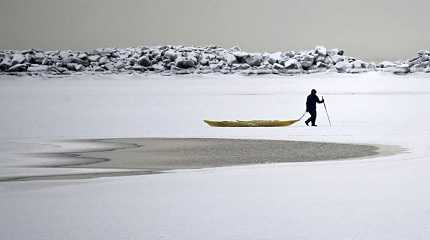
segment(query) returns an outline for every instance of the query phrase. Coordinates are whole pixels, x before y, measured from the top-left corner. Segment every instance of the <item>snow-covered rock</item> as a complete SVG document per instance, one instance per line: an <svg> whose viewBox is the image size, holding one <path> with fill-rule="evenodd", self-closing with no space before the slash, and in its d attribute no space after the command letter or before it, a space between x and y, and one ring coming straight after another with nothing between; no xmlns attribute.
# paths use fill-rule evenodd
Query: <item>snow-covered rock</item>
<svg viewBox="0 0 430 240"><path fill-rule="evenodd" d="M274 63L276 64L273 64L273 69L278 69L276 70L283 69L285 68L285 66L278 63Z"/></svg>
<svg viewBox="0 0 430 240"><path fill-rule="evenodd" d="M263 59L262 55L260 54L253 54L248 56L247 56L245 60L247 64L249 64L251 66L258 66L262 63Z"/></svg>
<svg viewBox="0 0 430 240"><path fill-rule="evenodd" d="M379 63L378 66L382 68L396 67L395 66L397 65L390 61L383 61Z"/></svg>
<svg viewBox="0 0 430 240"><path fill-rule="evenodd" d="M146 56L142 56L144 57L139 58L137 62L138 62L138 64L145 67L149 67L151 64L151 60Z"/></svg>
<svg viewBox="0 0 430 240"><path fill-rule="evenodd" d="M7 71L12 65L11 61L9 59L5 58L0 64L0 71Z"/></svg>
<svg viewBox="0 0 430 240"><path fill-rule="evenodd" d="M166 45L155 47L143 47L119 49L113 48L102 48L85 51L60 50L56 51L44 51L33 49L21 51L5 50L0 50L0 72L7 74L10 68L15 71L44 72L58 74L68 74L81 71L92 72L100 71L115 72L132 71L141 72L148 71L152 72L174 74L220 72L225 74L239 72L246 70L247 74L266 74L270 72L276 74L295 74L303 72L310 73L322 71L326 69L349 73L372 71L383 71L399 73L420 72L428 72L430 65L430 51L426 50L419 51L415 57L408 60L395 62L385 61L378 64L370 64L357 58L344 55L344 51L340 49L327 49L322 46L318 46L313 49L301 51L288 51L269 53L249 53L237 47L226 49L215 46L204 47L174 46ZM20 66L12 68L15 64Z"/></svg>
<svg viewBox="0 0 430 240"><path fill-rule="evenodd" d="M172 50L168 50L165 52L164 53L165 58L166 58L170 61L174 61L178 58L178 54L174 51Z"/></svg>
<svg viewBox="0 0 430 240"><path fill-rule="evenodd" d="M101 57L100 55L90 55L92 56L88 56L88 60L91 62L98 62Z"/></svg>
<svg viewBox="0 0 430 240"><path fill-rule="evenodd" d="M22 72L27 70L28 65L26 64L18 64L11 66L8 70L8 72Z"/></svg>
<svg viewBox="0 0 430 240"><path fill-rule="evenodd" d="M183 57L179 57L181 58L178 58L176 62L176 66L179 68L185 69L192 68L196 66L196 64L193 60Z"/></svg>
<svg viewBox="0 0 430 240"><path fill-rule="evenodd" d="M15 53L12 57L12 59L11 64L13 65L20 64L24 63L26 59L24 55L20 53Z"/></svg>
<svg viewBox="0 0 430 240"><path fill-rule="evenodd" d="M281 63L283 60L283 56L282 58L283 53L281 52L274 52L276 53L269 54L268 58L268 62L273 65L273 64L277 63Z"/></svg>
<svg viewBox="0 0 430 240"><path fill-rule="evenodd" d="M222 54L223 58L226 62L229 65L233 64L236 60L236 58L233 54L226 52Z"/></svg>
<svg viewBox="0 0 430 240"><path fill-rule="evenodd" d="M45 72L47 71L49 67L45 65L31 64L33 65L30 65L27 69L28 72Z"/></svg>
<svg viewBox="0 0 430 240"><path fill-rule="evenodd" d="M393 73L396 74L405 74L410 72L410 69L408 64L402 64L398 66L397 66L394 71Z"/></svg>
<svg viewBox="0 0 430 240"><path fill-rule="evenodd" d="M103 65L109 63L110 62L108 57L104 56L100 58L98 62L100 64L98 65Z"/></svg>
<svg viewBox="0 0 430 240"><path fill-rule="evenodd" d="M341 73L346 71L347 67L346 62L342 61L335 64L336 71Z"/></svg>
<svg viewBox="0 0 430 240"><path fill-rule="evenodd" d="M327 49L324 47L322 46L318 46L315 48L315 52L319 55L326 56L327 54Z"/></svg>
<svg viewBox="0 0 430 240"><path fill-rule="evenodd" d="M245 52L239 51L235 51L237 52L233 52L233 54L236 58L239 63L245 63L247 56L248 58L250 54Z"/></svg>
<svg viewBox="0 0 430 240"><path fill-rule="evenodd" d="M315 60L314 56L307 54L305 55L303 55L300 61L300 63L304 69L308 69L309 68L314 64L314 60Z"/></svg>
<svg viewBox="0 0 430 240"><path fill-rule="evenodd" d="M299 64L300 65L298 61L295 59L292 58L288 60L284 63L285 68L290 69L295 69L299 68Z"/></svg>

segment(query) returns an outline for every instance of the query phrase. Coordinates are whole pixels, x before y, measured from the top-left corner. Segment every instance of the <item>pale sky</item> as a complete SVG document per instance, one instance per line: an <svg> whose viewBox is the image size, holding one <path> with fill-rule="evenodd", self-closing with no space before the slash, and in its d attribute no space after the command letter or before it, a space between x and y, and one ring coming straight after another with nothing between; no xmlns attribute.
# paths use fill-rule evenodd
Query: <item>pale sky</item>
<svg viewBox="0 0 430 240"><path fill-rule="evenodd" d="M329 48L343 48L347 55L359 56L369 60L392 59L392 60L414 56L418 49L430 49L429 13L430 9L430 1L426 0L397 1L393 0L308 0L261 0L257 1L247 0L0 0L0 49L24 49L31 48L54 49L87 49L101 47L122 47L169 44L182 45L208 45L213 44L228 48L236 45L247 51L268 51L308 49L318 45L323 45Z"/></svg>

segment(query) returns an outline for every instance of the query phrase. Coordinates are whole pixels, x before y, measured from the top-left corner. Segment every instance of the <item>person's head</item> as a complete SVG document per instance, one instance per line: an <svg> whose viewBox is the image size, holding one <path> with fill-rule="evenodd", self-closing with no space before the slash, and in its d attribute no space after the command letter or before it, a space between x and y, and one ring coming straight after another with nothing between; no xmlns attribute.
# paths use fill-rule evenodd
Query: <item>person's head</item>
<svg viewBox="0 0 430 240"><path fill-rule="evenodd" d="M314 95L318 92L314 89L312 89L311 92L312 95Z"/></svg>

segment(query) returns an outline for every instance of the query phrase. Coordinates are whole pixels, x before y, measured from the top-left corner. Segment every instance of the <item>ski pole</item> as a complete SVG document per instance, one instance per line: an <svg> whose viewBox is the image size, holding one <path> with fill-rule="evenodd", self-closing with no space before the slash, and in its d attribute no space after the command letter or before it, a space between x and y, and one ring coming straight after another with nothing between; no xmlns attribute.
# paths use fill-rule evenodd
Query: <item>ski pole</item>
<svg viewBox="0 0 430 240"><path fill-rule="evenodd" d="M326 113L329 123L330 127L332 126L330 118L328 112L325 102L326 101L323 102Z"/></svg>

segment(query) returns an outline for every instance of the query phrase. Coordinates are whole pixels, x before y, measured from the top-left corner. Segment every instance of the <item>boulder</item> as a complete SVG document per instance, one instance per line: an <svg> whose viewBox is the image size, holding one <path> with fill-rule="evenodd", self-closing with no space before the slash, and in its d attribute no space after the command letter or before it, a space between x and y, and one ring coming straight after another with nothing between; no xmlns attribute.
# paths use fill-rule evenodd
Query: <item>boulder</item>
<svg viewBox="0 0 430 240"><path fill-rule="evenodd" d="M196 64L193 60L183 57L181 57L176 60L176 65L178 68L185 69L192 68L196 66Z"/></svg>
<svg viewBox="0 0 430 240"><path fill-rule="evenodd" d="M238 67L238 69L242 70L249 69L251 66L249 64L243 63L245 64L240 64Z"/></svg>
<svg viewBox="0 0 430 240"><path fill-rule="evenodd" d="M90 55L92 56L88 56L88 60L91 62L98 62L101 57L100 55Z"/></svg>
<svg viewBox="0 0 430 240"><path fill-rule="evenodd" d="M149 54L148 54L151 59L153 59L161 55L161 51L157 49L153 49L149 51Z"/></svg>
<svg viewBox="0 0 430 240"><path fill-rule="evenodd" d="M80 55L79 53L77 57L82 60L86 60L88 57L89 56L85 53L80 53Z"/></svg>
<svg viewBox="0 0 430 240"><path fill-rule="evenodd" d="M326 56L318 55L315 59L314 61L317 62L326 62L324 61L328 58Z"/></svg>
<svg viewBox="0 0 430 240"><path fill-rule="evenodd" d="M165 69L163 65L161 64L155 64L153 65L149 68L150 70L158 73L161 72L165 71Z"/></svg>
<svg viewBox="0 0 430 240"><path fill-rule="evenodd" d="M230 74L231 73L231 69L226 67L225 67L221 69L220 70L219 72L223 74Z"/></svg>
<svg viewBox="0 0 430 240"><path fill-rule="evenodd" d="M209 65L209 67L212 71L217 72L222 68L223 64L221 61L220 63L212 64Z"/></svg>
<svg viewBox="0 0 430 240"><path fill-rule="evenodd" d="M244 63L246 62L246 58L249 57L249 54L245 52L241 51L235 51L237 52L233 52L233 54L236 58L238 63Z"/></svg>
<svg viewBox="0 0 430 240"><path fill-rule="evenodd" d="M276 70L283 69L285 68L285 66L278 63L274 63L276 64L273 64L273 69L278 69Z"/></svg>
<svg viewBox="0 0 430 240"><path fill-rule="evenodd" d="M428 55L424 55L420 57L420 61L426 61L430 60L430 56Z"/></svg>
<svg viewBox="0 0 430 240"><path fill-rule="evenodd" d="M273 64L278 63L284 62L283 61L282 52L277 52L269 54L268 58L268 62L273 65Z"/></svg>
<svg viewBox="0 0 430 240"><path fill-rule="evenodd" d="M170 50L164 52L164 57L171 61L174 61L178 58L178 54L176 53L174 52L176 51Z"/></svg>
<svg viewBox="0 0 430 240"><path fill-rule="evenodd" d="M124 62L120 61L118 63L117 61L114 65L114 68L118 70L121 70L125 68L126 66L126 64Z"/></svg>
<svg viewBox="0 0 430 240"><path fill-rule="evenodd" d="M45 55L44 54L40 52L36 52L32 57L30 62L33 64L42 64L44 59L45 59Z"/></svg>
<svg viewBox="0 0 430 240"><path fill-rule="evenodd" d="M0 71L7 71L12 65L10 60L8 59L3 59L3 60L0 64Z"/></svg>
<svg viewBox="0 0 430 240"><path fill-rule="evenodd" d="M114 63L110 62L105 64L104 63L103 68L104 68L109 71L113 71L116 70L115 65L114 67Z"/></svg>
<svg viewBox="0 0 430 240"><path fill-rule="evenodd" d="M238 46L232 46L234 47L230 48L230 51L236 52L241 51L241 48Z"/></svg>
<svg viewBox="0 0 430 240"><path fill-rule="evenodd" d="M91 55L99 55L103 57L107 57L111 56L114 51L113 49L109 48L99 48L95 50L94 50Z"/></svg>
<svg viewBox="0 0 430 240"><path fill-rule="evenodd" d="M331 50L327 50L327 55L332 56L338 55L339 49L329 49Z"/></svg>
<svg viewBox="0 0 430 240"><path fill-rule="evenodd" d="M321 56L326 56L327 54L327 49L325 47L321 46L317 46L315 49L315 53Z"/></svg>
<svg viewBox="0 0 430 240"><path fill-rule="evenodd" d="M34 53L27 53L23 55L25 56L24 57L25 59L23 63L32 63L33 61L33 59Z"/></svg>
<svg viewBox="0 0 430 240"><path fill-rule="evenodd" d="M48 69L49 67L45 65L31 64L27 69L28 72L44 72L48 71Z"/></svg>
<svg viewBox="0 0 430 240"><path fill-rule="evenodd" d="M83 65L76 63L67 63L66 66L67 69L71 71L83 71L85 67Z"/></svg>
<svg viewBox="0 0 430 240"><path fill-rule="evenodd" d="M223 59L225 60L228 65L232 65L235 61L236 63L236 58L233 54L226 52L222 54Z"/></svg>
<svg viewBox="0 0 430 240"><path fill-rule="evenodd" d="M335 64L332 57L328 55L327 55L324 60L323 62L327 65L331 65Z"/></svg>
<svg viewBox="0 0 430 240"><path fill-rule="evenodd" d="M15 53L12 57L12 58L11 64L13 65L20 64L24 63L26 59L24 55L19 53Z"/></svg>
<svg viewBox="0 0 430 240"><path fill-rule="evenodd" d="M209 61L206 57L202 57L199 62L201 64L199 65L208 66L209 65Z"/></svg>
<svg viewBox="0 0 430 240"><path fill-rule="evenodd" d="M430 51L426 50L419 50L417 53L418 56L421 57L426 55L430 55Z"/></svg>
<svg viewBox="0 0 430 240"><path fill-rule="evenodd" d="M108 57L104 56L100 58L98 62L100 64L98 65L103 65L109 63L110 62Z"/></svg>
<svg viewBox="0 0 430 240"><path fill-rule="evenodd" d="M287 58L291 58L295 57L297 53L294 51L286 51L288 52L285 52L284 51L283 56Z"/></svg>
<svg viewBox="0 0 430 240"><path fill-rule="evenodd" d="M285 68L288 69L298 69L300 64L299 63L296 59L292 58L290 59L288 59L284 64Z"/></svg>
<svg viewBox="0 0 430 240"><path fill-rule="evenodd" d="M55 62L53 60L47 57L45 57L42 61L42 65L51 65Z"/></svg>
<svg viewBox="0 0 430 240"><path fill-rule="evenodd" d="M158 49L162 51L165 50L169 49L172 47L169 45L162 45L164 46L159 46L159 48Z"/></svg>
<svg viewBox="0 0 430 240"><path fill-rule="evenodd" d="M360 60L355 60L357 61L354 61L351 63L353 68L358 69L362 68L366 68L366 63Z"/></svg>
<svg viewBox="0 0 430 240"><path fill-rule="evenodd" d="M152 63L150 59L146 56L142 56L144 57L139 58L137 62L140 65L145 67L149 67Z"/></svg>
<svg viewBox="0 0 430 240"><path fill-rule="evenodd" d="M256 66L260 66L263 61L263 57L259 54L252 54L254 55L249 55L245 60L248 65L249 63L249 65L254 67Z"/></svg>
<svg viewBox="0 0 430 240"><path fill-rule="evenodd" d="M314 57L310 55L304 55L301 60L300 63L304 69L310 68L314 63Z"/></svg>
<svg viewBox="0 0 430 240"><path fill-rule="evenodd" d="M203 74L207 74L212 72L210 68L201 68L197 70L196 73Z"/></svg>
<svg viewBox="0 0 430 240"><path fill-rule="evenodd" d="M398 66L397 66L393 72L395 74L405 74L410 72L410 68L408 64L402 64Z"/></svg>
<svg viewBox="0 0 430 240"><path fill-rule="evenodd" d="M413 67L418 68L426 68L430 65L430 61L428 60L426 61L421 61L418 63L414 65L413 66Z"/></svg>
<svg viewBox="0 0 430 240"><path fill-rule="evenodd" d="M342 61L335 64L336 71L341 73L346 71L347 67L346 62Z"/></svg>
<svg viewBox="0 0 430 240"><path fill-rule="evenodd" d="M317 62L316 66L315 64L316 68L328 68L328 65L326 63L322 62Z"/></svg>
<svg viewBox="0 0 430 240"><path fill-rule="evenodd" d="M68 72L68 69L63 67L55 66L48 66L48 72L50 72L56 74L62 74Z"/></svg>
<svg viewBox="0 0 430 240"><path fill-rule="evenodd" d="M11 66L8 70L8 72L22 72L27 70L28 66L27 64L18 64Z"/></svg>
<svg viewBox="0 0 430 240"><path fill-rule="evenodd" d="M394 67L397 65L392 62L388 61L384 61L380 63L377 65L381 68L385 68Z"/></svg>
<svg viewBox="0 0 430 240"><path fill-rule="evenodd" d="M339 62L341 62L345 60L345 57L340 55L334 55L329 57L333 62L335 64Z"/></svg>

